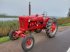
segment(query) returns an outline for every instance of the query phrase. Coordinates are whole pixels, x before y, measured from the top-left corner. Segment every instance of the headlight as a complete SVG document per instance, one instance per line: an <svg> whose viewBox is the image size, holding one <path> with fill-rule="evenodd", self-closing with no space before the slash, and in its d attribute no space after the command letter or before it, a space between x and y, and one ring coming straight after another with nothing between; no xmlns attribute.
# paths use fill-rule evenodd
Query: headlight
<svg viewBox="0 0 70 52"><path fill-rule="evenodd" d="M27 21L30 22L30 19Z"/></svg>

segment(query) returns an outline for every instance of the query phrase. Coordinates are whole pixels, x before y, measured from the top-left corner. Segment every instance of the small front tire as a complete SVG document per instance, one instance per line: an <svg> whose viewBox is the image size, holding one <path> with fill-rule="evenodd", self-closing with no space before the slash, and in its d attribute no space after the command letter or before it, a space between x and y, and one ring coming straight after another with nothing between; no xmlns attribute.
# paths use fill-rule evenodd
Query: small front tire
<svg viewBox="0 0 70 52"><path fill-rule="evenodd" d="M9 35L10 39L13 40L17 40L18 38L17 36L16 38L16 33L14 33L18 30L14 30L10 32Z"/></svg>
<svg viewBox="0 0 70 52"><path fill-rule="evenodd" d="M33 48L34 44L34 39L32 35L25 37L22 42L21 46L23 47L21 48L25 50L23 51L29 51Z"/></svg>

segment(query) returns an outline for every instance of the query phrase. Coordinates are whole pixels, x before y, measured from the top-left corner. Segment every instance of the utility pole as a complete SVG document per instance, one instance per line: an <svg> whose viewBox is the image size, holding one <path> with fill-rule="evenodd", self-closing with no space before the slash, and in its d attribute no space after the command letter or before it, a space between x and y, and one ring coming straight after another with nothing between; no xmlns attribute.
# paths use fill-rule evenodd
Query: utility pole
<svg viewBox="0 0 70 52"><path fill-rule="evenodd" d="M29 1L29 17L31 14L31 3Z"/></svg>
<svg viewBox="0 0 70 52"><path fill-rule="evenodd" d="M70 9L69 7L68 17L70 17Z"/></svg>

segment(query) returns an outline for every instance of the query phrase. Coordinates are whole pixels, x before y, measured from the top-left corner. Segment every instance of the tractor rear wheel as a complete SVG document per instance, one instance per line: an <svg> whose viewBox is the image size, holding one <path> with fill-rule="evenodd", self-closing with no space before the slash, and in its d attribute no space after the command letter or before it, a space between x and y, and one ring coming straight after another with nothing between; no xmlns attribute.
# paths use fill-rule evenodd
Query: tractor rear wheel
<svg viewBox="0 0 70 52"><path fill-rule="evenodd" d="M19 38L17 36L16 38L16 33L14 33L18 30L14 30L10 32L9 35L9 36L11 40L15 40Z"/></svg>
<svg viewBox="0 0 70 52"><path fill-rule="evenodd" d="M46 33L49 38L51 38L55 37L58 27L56 20L57 19L50 19L47 24L46 27L47 28Z"/></svg>
<svg viewBox="0 0 70 52"><path fill-rule="evenodd" d="M25 52L26 50L26 52L31 50L33 48L34 44L34 39L32 35L28 36L23 39L21 46L22 44L22 50L23 48Z"/></svg>

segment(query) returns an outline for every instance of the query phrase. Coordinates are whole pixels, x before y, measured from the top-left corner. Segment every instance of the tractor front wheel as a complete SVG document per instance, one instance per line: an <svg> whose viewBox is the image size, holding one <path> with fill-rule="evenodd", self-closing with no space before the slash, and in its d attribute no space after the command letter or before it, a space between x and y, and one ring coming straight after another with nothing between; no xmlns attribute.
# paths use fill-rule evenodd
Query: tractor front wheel
<svg viewBox="0 0 70 52"><path fill-rule="evenodd" d="M23 39L21 46L22 44L22 49L24 49L24 51L28 51L32 49L34 45L34 39L32 35L28 36Z"/></svg>
<svg viewBox="0 0 70 52"><path fill-rule="evenodd" d="M18 30L14 30L10 32L9 35L9 36L11 40L15 40L19 38L17 36L16 38L16 33L14 33Z"/></svg>

